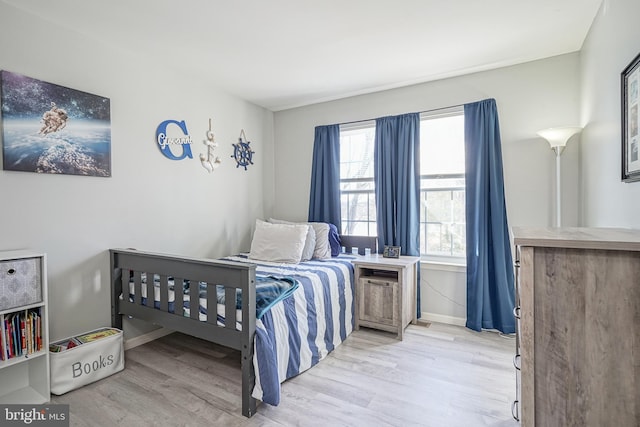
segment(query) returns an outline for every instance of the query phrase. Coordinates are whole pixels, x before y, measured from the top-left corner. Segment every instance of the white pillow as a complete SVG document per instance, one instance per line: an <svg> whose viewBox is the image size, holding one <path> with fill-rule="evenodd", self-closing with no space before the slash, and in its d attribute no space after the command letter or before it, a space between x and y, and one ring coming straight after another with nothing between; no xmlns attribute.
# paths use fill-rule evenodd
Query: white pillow
<svg viewBox="0 0 640 427"><path fill-rule="evenodd" d="M305 241L305 245L302 254L301 261L306 261L310 260L314 257L314 253L316 244L316 235L315 230L312 226L305 223L297 223L271 218L270 217L269 222L273 224L287 224L304 225L307 229L307 233Z"/></svg>
<svg viewBox="0 0 640 427"><path fill-rule="evenodd" d="M249 258L259 260L272 262L295 263L300 262L308 229L306 225L280 224L273 224L257 219L256 226L252 240Z"/></svg>
<svg viewBox="0 0 640 427"><path fill-rule="evenodd" d="M329 241L329 233L330 229L329 224L325 223L316 222L307 223L314 228L316 235L316 243L313 258L318 259L331 259L331 249Z"/></svg>

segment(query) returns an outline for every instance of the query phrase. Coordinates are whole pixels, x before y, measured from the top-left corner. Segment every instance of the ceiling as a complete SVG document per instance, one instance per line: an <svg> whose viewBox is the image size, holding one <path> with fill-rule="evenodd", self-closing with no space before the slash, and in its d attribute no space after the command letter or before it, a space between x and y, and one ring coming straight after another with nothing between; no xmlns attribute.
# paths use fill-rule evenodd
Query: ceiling
<svg viewBox="0 0 640 427"><path fill-rule="evenodd" d="M175 67L195 77L210 79L223 89L256 104L275 111L521 63L580 50L583 42L602 0L332 0L164 0L142 1L120 0L0 0L7 4L114 47L159 62L159 66Z"/></svg>

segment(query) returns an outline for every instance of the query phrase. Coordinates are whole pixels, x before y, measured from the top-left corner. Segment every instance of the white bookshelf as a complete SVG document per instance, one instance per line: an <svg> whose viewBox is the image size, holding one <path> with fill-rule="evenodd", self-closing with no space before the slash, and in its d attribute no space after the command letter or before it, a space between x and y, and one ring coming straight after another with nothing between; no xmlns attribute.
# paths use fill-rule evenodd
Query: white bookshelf
<svg viewBox="0 0 640 427"><path fill-rule="evenodd" d="M0 347L3 357L0 361L0 404L41 404L50 401L50 371L48 354L47 271L45 254L29 251L22 250L0 252L0 332L2 337ZM24 336L24 349L17 332L13 334L9 324L13 318L20 317L28 324L30 313L39 313L39 327L30 333L28 326L21 328L20 334ZM20 341L19 350L9 349L15 336ZM36 336L40 336L40 344L38 348ZM34 346L30 349L29 342Z"/></svg>

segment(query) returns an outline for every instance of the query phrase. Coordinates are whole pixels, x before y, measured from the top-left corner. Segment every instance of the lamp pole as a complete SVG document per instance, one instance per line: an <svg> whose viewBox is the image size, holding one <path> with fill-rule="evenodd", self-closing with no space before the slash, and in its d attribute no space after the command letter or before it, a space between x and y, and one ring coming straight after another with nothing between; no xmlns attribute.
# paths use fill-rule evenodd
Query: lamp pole
<svg viewBox="0 0 640 427"><path fill-rule="evenodd" d="M561 195L561 152L563 147L554 147L553 150L556 156L556 227L561 227L562 218L561 213L562 212L561 205L562 205L561 200L562 200Z"/></svg>
<svg viewBox="0 0 640 427"><path fill-rule="evenodd" d="M579 127L564 127L560 128L551 128L540 131L536 133L541 137L547 140L556 156L556 227L561 227L562 219L561 220L562 211L561 206L562 202L561 193L561 154L569 139L574 135L583 129Z"/></svg>

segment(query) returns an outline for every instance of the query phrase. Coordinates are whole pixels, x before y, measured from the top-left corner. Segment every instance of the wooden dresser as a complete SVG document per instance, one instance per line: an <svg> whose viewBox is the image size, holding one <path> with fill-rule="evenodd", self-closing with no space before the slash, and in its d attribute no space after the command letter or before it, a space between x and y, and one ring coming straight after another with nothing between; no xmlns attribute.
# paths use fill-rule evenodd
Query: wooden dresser
<svg viewBox="0 0 640 427"><path fill-rule="evenodd" d="M516 316L518 320L515 365L518 385L514 416L519 417L523 426L609 426L622 427L640 426L640 230L599 228L516 228L512 230L516 253Z"/></svg>

